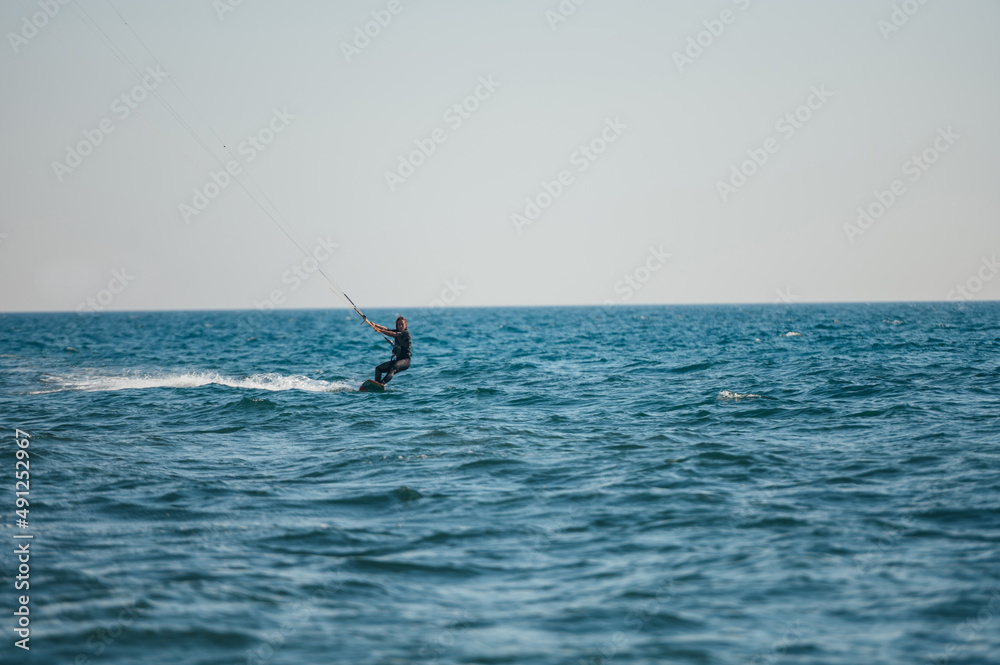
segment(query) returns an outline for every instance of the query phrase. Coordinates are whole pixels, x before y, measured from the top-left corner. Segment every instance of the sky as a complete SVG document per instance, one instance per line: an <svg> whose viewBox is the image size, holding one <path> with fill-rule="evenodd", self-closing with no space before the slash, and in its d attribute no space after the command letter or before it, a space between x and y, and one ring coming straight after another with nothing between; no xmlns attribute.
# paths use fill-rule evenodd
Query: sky
<svg viewBox="0 0 1000 665"><path fill-rule="evenodd" d="M170 0L11 0L0 5L0 155L0 311L102 311L342 307L341 289L363 308L383 307L1000 300L1000 123L1000 4L992 0L844 0L829 3L794 0L507 0L500 2L445 0Z"/></svg>

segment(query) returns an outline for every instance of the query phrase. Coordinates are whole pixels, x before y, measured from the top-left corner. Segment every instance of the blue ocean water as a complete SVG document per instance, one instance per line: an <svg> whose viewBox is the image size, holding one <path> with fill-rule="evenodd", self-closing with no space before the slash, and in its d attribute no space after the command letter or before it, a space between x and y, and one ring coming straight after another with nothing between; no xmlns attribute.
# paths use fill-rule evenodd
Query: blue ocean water
<svg viewBox="0 0 1000 665"><path fill-rule="evenodd" d="M0 315L0 397L7 482L0 498L3 537L0 660L41 663L301 664L506 663L531 664L1000 663L1000 303L479 309L368 312L387 325L401 312L409 318L414 341L414 363L379 395L354 392L390 348L348 311ZM14 647L16 556L14 535L30 533L30 653ZM30 528L17 528L14 507L15 427L30 433Z"/></svg>

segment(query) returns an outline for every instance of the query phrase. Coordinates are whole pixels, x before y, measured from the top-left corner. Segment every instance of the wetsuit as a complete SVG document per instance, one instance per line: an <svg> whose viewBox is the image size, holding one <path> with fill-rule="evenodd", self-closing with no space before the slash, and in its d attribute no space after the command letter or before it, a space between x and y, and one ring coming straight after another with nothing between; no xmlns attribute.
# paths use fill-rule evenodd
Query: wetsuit
<svg viewBox="0 0 1000 665"><path fill-rule="evenodd" d="M404 371L410 367L410 363L412 348L412 344L409 329L396 333L393 349L393 357L388 362L378 365L375 369L375 381L384 384L389 382L397 372ZM381 376L385 374L384 380Z"/></svg>

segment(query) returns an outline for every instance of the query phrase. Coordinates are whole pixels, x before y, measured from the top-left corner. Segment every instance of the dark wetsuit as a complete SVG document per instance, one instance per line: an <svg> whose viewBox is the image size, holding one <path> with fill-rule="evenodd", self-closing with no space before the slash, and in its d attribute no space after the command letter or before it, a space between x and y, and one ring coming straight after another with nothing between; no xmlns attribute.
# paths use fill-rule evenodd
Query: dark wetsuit
<svg viewBox="0 0 1000 665"><path fill-rule="evenodd" d="M389 382L397 372L404 371L410 367L410 363L412 348L412 344L409 330L407 329L396 333L393 349L393 358L388 362L378 365L375 369L375 381L385 384ZM384 380L381 376L385 374Z"/></svg>

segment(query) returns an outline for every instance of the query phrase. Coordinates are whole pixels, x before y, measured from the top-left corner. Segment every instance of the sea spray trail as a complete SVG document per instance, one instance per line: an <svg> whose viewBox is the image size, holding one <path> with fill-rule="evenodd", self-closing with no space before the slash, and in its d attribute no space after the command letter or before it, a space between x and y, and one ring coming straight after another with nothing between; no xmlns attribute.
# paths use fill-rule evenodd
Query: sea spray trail
<svg viewBox="0 0 1000 665"><path fill-rule="evenodd" d="M226 377L214 372L185 372L187 373L156 375L149 374L118 376L89 375L70 377L48 376L41 378L42 382L56 386L47 390L34 391L29 394L42 394L63 391L110 391L161 388L194 388L211 385L215 385L252 390L280 391L291 390L300 390L312 392L337 392L357 390L356 386L342 382L329 382L301 376L286 376L275 373L261 374L240 378Z"/></svg>
<svg viewBox="0 0 1000 665"><path fill-rule="evenodd" d="M414 342L414 363L379 395L353 392L389 352L352 311L277 311L253 320L238 312L0 315L0 406L12 473L14 427L31 432L31 519L39 552L32 562L32 653L37 662L139 663L529 663L542 665L765 662L843 665L931 662L989 663L1000 650L1000 484L1000 335L997 303L929 304L390 310L366 313L377 322L407 315ZM13 583L7 579L2 606L13 612ZM17 529L10 507L0 520L10 535ZM8 579L15 563L8 553L0 568Z"/></svg>

